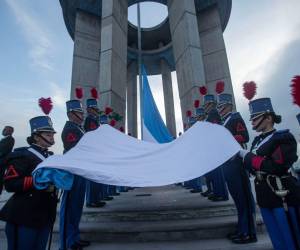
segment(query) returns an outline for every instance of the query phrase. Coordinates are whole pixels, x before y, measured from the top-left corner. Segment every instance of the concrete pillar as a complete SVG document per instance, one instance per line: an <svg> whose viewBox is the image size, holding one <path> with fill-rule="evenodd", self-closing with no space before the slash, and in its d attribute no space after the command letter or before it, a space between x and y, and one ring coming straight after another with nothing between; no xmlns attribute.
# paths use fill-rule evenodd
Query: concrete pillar
<svg viewBox="0 0 300 250"><path fill-rule="evenodd" d="M120 126L124 126L125 120L126 96L127 74L127 27L128 23L127 19L128 11L128 4L127 0L106 0L102 2L102 10L101 35L100 71L99 86L101 93L100 104L100 108L103 109L108 106L112 107L115 111L124 117L123 121L117 125Z"/></svg>
<svg viewBox="0 0 300 250"><path fill-rule="evenodd" d="M132 61L127 70L127 125L128 131L132 136L137 138L137 84L138 66L136 61Z"/></svg>
<svg viewBox="0 0 300 250"><path fill-rule="evenodd" d="M161 65L162 79L164 98L166 117L166 124L168 129L172 136L176 137L176 124L175 119L174 102L171 72L170 68L166 61L162 58L160 63Z"/></svg>
<svg viewBox="0 0 300 250"><path fill-rule="evenodd" d="M232 85L228 60L224 41L223 34L220 17L217 6L214 6L210 8L205 10L198 14L198 25L201 43L203 58L206 81L206 84L210 93L215 93L215 86L216 82L221 80L225 82L225 93L233 94L233 90Z"/></svg>
<svg viewBox="0 0 300 250"><path fill-rule="evenodd" d="M187 121L185 113L189 109L193 109L193 99L199 99L199 92L198 87L205 84L204 66L203 65L199 34L194 0L169 0L168 3L170 25L173 44L173 49L176 67L178 85L182 111L183 123Z"/></svg>
<svg viewBox="0 0 300 250"><path fill-rule="evenodd" d="M81 86L84 90L84 96L83 103L85 106L85 99L88 99L90 96L90 87L97 87L98 83L99 71L99 58L101 35L100 29L101 27L101 22L100 18L82 11L77 11L76 16L75 30L74 37L74 43L73 64L72 69L71 92L71 99L75 98L75 91L74 91L77 86Z"/></svg>

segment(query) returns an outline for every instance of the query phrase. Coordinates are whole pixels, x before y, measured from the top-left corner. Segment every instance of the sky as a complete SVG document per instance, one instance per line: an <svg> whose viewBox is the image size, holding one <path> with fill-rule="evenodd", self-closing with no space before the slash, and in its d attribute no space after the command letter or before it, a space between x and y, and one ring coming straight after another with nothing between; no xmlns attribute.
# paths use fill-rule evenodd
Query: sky
<svg viewBox="0 0 300 250"><path fill-rule="evenodd" d="M66 120L65 101L69 99L72 67L73 43L65 27L61 9L58 0L0 0L0 27L2 31L0 51L0 88L0 128L6 125L11 125L15 127L16 146L26 146L25 139L30 133L28 121L32 116L43 115L37 103L40 97L51 97L54 102L54 108L51 115L57 134L55 139L57 143L53 148L54 153L62 153L60 134ZM278 127L279 129L290 128L299 142L300 137L299 126L294 115L300 112L299 107L293 106L290 94L290 80L296 74L300 75L300 21L299 14L300 0L254 0L250 1L242 0L233 0L232 13L227 27L224 34L235 97L238 110L247 122L249 115L247 102L242 95L242 86L243 82L252 80L256 81L258 86L257 97L271 97L275 111L283 116L283 122ZM149 27L164 19L165 11L161 6L148 3L148 5L142 6L142 26ZM149 79L151 88L161 114L165 117L161 77L155 76ZM182 130L181 116L177 85L176 74L172 73L175 103L176 123L178 132ZM134 9L129 11L129 19L134 22Z"/></svg>

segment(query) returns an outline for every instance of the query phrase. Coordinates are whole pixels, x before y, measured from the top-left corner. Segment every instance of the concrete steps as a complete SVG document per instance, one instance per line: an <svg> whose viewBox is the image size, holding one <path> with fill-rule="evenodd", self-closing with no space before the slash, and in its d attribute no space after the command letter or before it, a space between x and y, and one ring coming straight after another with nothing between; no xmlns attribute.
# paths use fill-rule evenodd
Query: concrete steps
<svg viewBox="0 0 300 250"><path fill-rule="evenodd" d="M80 228L82 237L97 242L141 242L164 241L177 241L190 240L211 239L224 238L228 232L234 231L236 222L236 216L223 216L221 217L216 217L196 219L167 220L157 221L148 221L104 222L105 223L85 222L81 223ZM265 229L263 224L261 218L258 218L257 223L258 233L263 233ZM58 229L58 225L55 225L54 232L54 239L57 239Z"/></svg>
<svg viewBox="0 0 300 250"><path fill-rule="evenodd" d="M150 211L135 211L105 212L101 212L94 210L87 209L85 210L81 220L83 222L111 222L142 221L155 221L174 220L178 220L195 219L215 217L224 216L229 216L236 215L236 208L231 204L221 206L213 206L201 208L186 209L180 210L172 210Z"/></svg>
<svg viewBox="0 0 300 250"><path fill-rule="evenodd" d="M186 190L182 188L172 186L162 189L137 189L128 193L123 194L112 201L108 202L104 208L90 209L85 208L82 216L80 228L81 232L81 237L95 242L108 244L116 242L131 243L141 243L183 241L197 241L219 239L224 239L227 233L234 231L237 220L236 214L236 210L231 200L224 202L211 202L197 194L191 194ZM263 235L265 231L264 225L260 216L257 216L257 228L258 234ZM54 242L58 242L59 226L57 219L54 229L54 233L53 238ZM4 238L4 223L0 223L0 238ZM140 196L146 193L151 193L151 196Z"/></svg>

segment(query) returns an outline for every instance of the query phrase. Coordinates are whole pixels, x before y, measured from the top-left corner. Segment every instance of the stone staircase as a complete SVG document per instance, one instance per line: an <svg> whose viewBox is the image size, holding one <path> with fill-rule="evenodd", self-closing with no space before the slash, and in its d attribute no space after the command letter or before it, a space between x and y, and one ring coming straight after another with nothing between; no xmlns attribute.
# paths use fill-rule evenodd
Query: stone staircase
<svg viewBox="0 0 300 250"><path fill-rule="evenodd" d="M228 232L234 231L236 222L236 210L231 200L224 202L212 202L204 198L199 194L192 194L187 190L181 187L175 186L170 186L162 188L139 188L127 193L123 193L112 201L108 202L104 208L85 208L81 221L80 229L82 238L97 242L108 243L117 242L132 243L136 242L140 243L144 242L183 241L197 240L224 239ZM261 218L258 214L257 219L257 228L258 234L264 235L265 229ZM53 237L54 241L58 241L58 218L54 228L54 233ZM0 224L0 238L4 238L4 223Z"/></svg>

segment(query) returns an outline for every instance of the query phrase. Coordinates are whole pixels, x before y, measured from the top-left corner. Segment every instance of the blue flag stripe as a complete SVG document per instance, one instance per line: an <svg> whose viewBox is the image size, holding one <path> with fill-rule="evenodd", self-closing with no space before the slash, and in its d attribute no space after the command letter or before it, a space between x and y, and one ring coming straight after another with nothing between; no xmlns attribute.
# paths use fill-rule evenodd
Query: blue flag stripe
<svg viewBox="0 0 300 250"><path fill-rule="evenodd" d="M152 94L149 84L145 67L144 68L144 64L142 67L143 89L143 116L144 124L147 128L148 130L156 140L159 143L166 143L172 141L173 139L166 126L159 112Z"/></svg>

